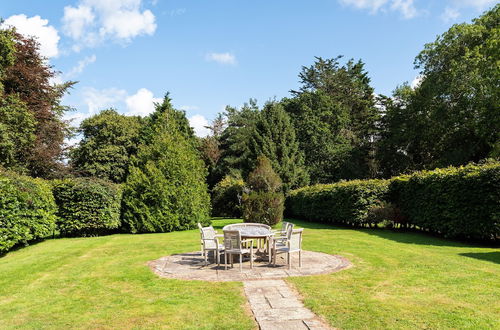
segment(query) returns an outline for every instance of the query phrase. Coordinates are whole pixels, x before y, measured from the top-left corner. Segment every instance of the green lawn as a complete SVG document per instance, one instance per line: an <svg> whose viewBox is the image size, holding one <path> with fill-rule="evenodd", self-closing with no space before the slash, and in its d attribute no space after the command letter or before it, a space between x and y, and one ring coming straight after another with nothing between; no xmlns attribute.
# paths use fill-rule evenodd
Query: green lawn
<svg viewBox="0 0 500 330"><path fill-rule="evenodd" d="M116 235L94 238L82 238L49 240L8 254L0 259L0 328L187 328L250 329L256 326L246 304L241 283L214 283L160 279L148 269L146 262L168 254L198 250L198 231L192 230L184 232L140 235ZM289 279L303 295L307 306L338 328L464 328L485 329L500 328L500 253L499 249L472 246L416 234L395 233L383 230L354 230L296 221L298 225L305 227L304 248L311 250L343 255L354 263L354 267L334 274ZM220 227L235 220L215 220L213 225Z"/></svg>

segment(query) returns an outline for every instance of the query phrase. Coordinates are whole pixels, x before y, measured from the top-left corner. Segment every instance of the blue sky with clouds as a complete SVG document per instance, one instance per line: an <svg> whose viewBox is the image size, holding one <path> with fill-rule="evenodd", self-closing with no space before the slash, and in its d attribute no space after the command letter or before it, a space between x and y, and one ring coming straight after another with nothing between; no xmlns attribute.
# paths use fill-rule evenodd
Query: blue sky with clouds
<svg viewBox="0 0 500 330"><path fill-rule="evenodd" d="M376 93L389 94L400 83L413 81L418 73L413 68L413 60L426 42L434 41L436 36L447 30L452 24L471 20L498 2L494 0L258 0L251 1L225 0L65 0L20 0L14 1L0 0L0 15L8 25L16 26L21 33L37 36L41 44L41 51L61 74L58 80L75 80L80 81L63 102L77 109L68 115L76 122L105 108L114 107L123 113L145 115L153 110L153 103L169 91L176 107L185 110L198 134L204 135L203 126L227 105L239 106L251 98L256 98L262 105L266 100L288 96L290 90L298 87L298 76L301 66L313 64L314 56L333 57L340 55L364 60Z"/></svg>

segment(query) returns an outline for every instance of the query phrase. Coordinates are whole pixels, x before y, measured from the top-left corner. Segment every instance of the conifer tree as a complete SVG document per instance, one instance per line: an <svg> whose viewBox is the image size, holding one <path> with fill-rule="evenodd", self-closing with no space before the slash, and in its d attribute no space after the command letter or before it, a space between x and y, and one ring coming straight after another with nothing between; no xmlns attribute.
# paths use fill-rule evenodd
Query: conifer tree
<svg viewBox="0 0 500 330"><path fill-rule="evenodd" d="M304 156L299 147L299 143L296 138L295 130L288 115L279 103L271 102L266 104L259 117L256 123L250 144L251 150L251 159L257 159L258 155L263 155L267 157L283 182L283 190L285 193L292 189L308 184L308 176L304 164Z"/></svg>

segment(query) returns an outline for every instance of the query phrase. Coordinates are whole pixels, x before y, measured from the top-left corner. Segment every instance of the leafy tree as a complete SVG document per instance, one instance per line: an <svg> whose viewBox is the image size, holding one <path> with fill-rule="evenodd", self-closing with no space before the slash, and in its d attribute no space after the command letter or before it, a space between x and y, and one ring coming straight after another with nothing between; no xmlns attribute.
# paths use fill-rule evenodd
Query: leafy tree
<svg viewBox="0 0 500 330"><path fill-rule="evenodd" d="M304 157L303 153L299 148L299 144L296 139L295 130L291 122L290 118L281 105L275 102L270 102L264 106L257 119L251 141L250 150L250 160L256 159L259 155L263 155L267 157L283 182L283 190L287 192L292 189L302 186L308 183L308 176L304 166Z"/></svg>
<svg viewBox="0 0 500 330"><path fill-rule="evenodd" d="M210 199L205 181L206 175L206 170L198 152L179 122L178 112L170 107L162 108L158 106L156 111L150 116L155 119L150 124L151 134L146 142L139 147L137 155L133 158L128 177L124 186L123 199L123 219L130 232L165 232L193 228L197 222L206 223L210 212Z"/></svg>
<svg viewBox="0 0 500 330"><path fill-rule="evenodd" d="M26 104L27 109L32 113L36 121L36 125L34 146L26 156L27 162L26 166L29 170L31 175L36 176L49 177L57 175L63 165L61 161L64 151L64 138L69 134L68 123L62 120L62 116L69 108L60 104L61 98L75 82L69 82L59 85L52 85L49 80L54 77L56 73L47 63L46 59L39 55L39 44L35 39L23 36L12 29L2 33L2 45L6 42L5 38L12 38L15 49L15 58L12 64L10 50L3 49L0 53L3 63L11 63L2 70L1 82L5 95L14 95ZM18 127L17 130L24 130L24 127Z"/></svg>
<svg viewBox="0 0 500 330"><path fill-rule="evenodd" d="M374 160L374 139L377 134L377 122L379 118L379 111L375 105L374 91L370 84L370 79L361 61L355 62L351 59L344 66L339 63L341 56L331 59L325 59L317 57L315 63L309 67L303 67L299 75L302 86L298 91L292 91L294 97L283 101L286 111L291 114L301 147L305 152L305 163L311 175L311 181L315 183L335 181L341 179L372 177L378 175Z"/></svg>
<svg viewBox="0 0 500 330"><path fill-rule="evenodd" d="M218 172L219 166L219 161L222 155L221 142L221 136L225 128L226 123L222 114L218 114L218 116L212 121L211 125L206 127L211 131L210 135L200 139L199 148L203 159L208 170L207 182L210 188L212 188L219 182L222 175Z"/></svg>
<svg viewBox="0 0 500 330"><path fill-rule="evenodd" d="M246 176L252 168L250 159L252 155L251 145L250 144L259 115L259 110L255 99L250 99L249 103L246 103L239 109L227 106L225 114L227 121L227 126L222 133L220 139L220 148L222 149L221 158L217 166L216 173L222 178L225 174L229 174Z"/></svg>
<svg viewBox="0 0 500 330"><path fill-rule="evenodd" d="M27 157L32 149L35 139L35 128L36 122L33 116L28 110L25 104L14 95L10 95L0 99L0 165L6 168L12 169L21 172L26 172Z"/></svg>
<svg viewBox="0 0 500 330"><path fill-rule="evenodd" d="M403 170L430 168L464 164L470 161L478 161L489 156L498 157L500 148L499 130L500 124L500 71L498 67L500 24L500 4L469 24L454 25L432 43L427 44L415 60L416 68L421 69L422 81L414 90L404 85L394 92L393 99L387 108L387 113L383 120L383 132L380 144L380 155L386 175L397 174ZM397 164L401 158L403 166ZM397 155L395 159L391 154Z"/></svg>
<svg viewBox="0 0 500 330"><path fill-rule="evenodd" d="M269 225L273 225L281 221L283 217L284 205L284 196L281 190L282 186L282 182L279 176L273 169L269 159L262 155L257 158L254 170L248 175L247 184L248 192L243 194L243 218L245 222L252 222L263 223Z"/></svg>
<svg viewBox="0 0 500 330"><path fill-rule="evenodd" d="M125 181L131 156L136 154L139 142L143 119L141 117L135 116L127 116L119 114L114 109L109 109L84 120L80 125L79 132L84 135L78 146L70 152L71 164L76 172L85 176L93 176L112 181L116 183L121 183Z"/></svg>

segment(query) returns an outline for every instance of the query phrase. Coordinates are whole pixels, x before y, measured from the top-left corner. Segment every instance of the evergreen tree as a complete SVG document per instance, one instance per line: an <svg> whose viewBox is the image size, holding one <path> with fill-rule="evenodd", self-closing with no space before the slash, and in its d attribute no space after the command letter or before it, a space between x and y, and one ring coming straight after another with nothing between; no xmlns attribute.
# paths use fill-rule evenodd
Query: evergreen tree
<svg viewBox="0 0 500 330"><path fill-rule="evenodd" d="M296 138L295 131L289 116L280 104L275 102L270 102L265 105L257 120L251 140L250 148L251 152L249 162L261 155L266 156L271 162L272 166L276 171L283 182L283 189L285 193L292 189L308 184L308 176L304 166L304 158L303 153L299 148L299 144Z"/></svg>
<svg viewBox="0 0 500 330"><path fill-rule="evenodd" d="M150 122L148 140L139 147L137 156L133 158L128 177L124 186L123 199L123 219L131 232L165 232L193 228L197 222L207 223L210 212L210 199L205 181L207 172L198 151L190 140L184 125L179 123L186 123L188 119L182 119L177 111L168 106L164 107L159 106L150 117L155 119ZM166 97L165 102L170 102Z"/></svg>

